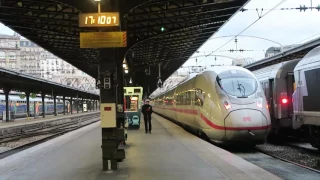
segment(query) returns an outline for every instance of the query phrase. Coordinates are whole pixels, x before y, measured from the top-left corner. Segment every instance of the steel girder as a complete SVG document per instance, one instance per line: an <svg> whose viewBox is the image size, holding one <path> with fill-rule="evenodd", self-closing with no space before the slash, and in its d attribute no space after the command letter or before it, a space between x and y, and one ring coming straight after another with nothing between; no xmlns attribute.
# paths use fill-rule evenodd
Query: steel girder
<svg viewBox="0 0 320 180"><path fill-rule="evenodd" d="M151 67L153 73L159 63L162 63L162 70L166 72L162 79L165 79L177 69L211 36L237 11L248 1L246 0L121 0L122 26L122 30L127 30L128 42L126 57L131 74L143 73L145 68ZM97 75L97 66L101 58L98 49L79 49L79 36L80 32L98 31L93 28L78 28L78 14L81 12L96 12L96 4L90 0L86 1L70 0L0 0L0 21L22 35L83 71L94 77ZM107 6L106 2L102 1L102 9ZM164 31L160 31L163 26Z"/></svg>
<svg viewBox="0 0 320 180"><path fill-rule="evenodd" d="M99 51L95 49L79 49L79 31L91 31L89 30L81 30L78 26L78 15L80 10L72 6L66 4L61 1L45 0L0 0L0 21L23 36L29 39L50 52L73 65L92 76L98 74L95 72L97 69L96 65L99 61Z"/></svg>
<svg viewBox="0 0 320 180"><path fill-rule="evenodd" d="M4 88L15 89L22 91L27 91L35 93L40 93L40 92L48 94L54 94L64 96L62 95L73 97L76 95L80 97L86 98L90 98L98 99L99 95L97 94L93 94L92 92L83 90L84 89L78 89L46 80L28 75L27 74L19 73L15 71L1 68L0 71L0 88Z"/></svg>
<svg viewBox="0 0 320 180"><path fill-rule="evenodd" d="M228 1L206 0L162 0L158 1L149 1L131 10L126 17L126 23L129 39L130 48L127 52L126 59L129 64L130 70L134 72L144 72L145 68L150 67L157 74L158 63L162 64L162 71L166 71L166 75L162 77L164 80L176 70L212 35L238 10L243 6L246 1ZM164 27L164 31L160 30Z"/></svg>
<svg viewBox="0 0 320 180"><path fill-rule="evenodd" d="M59 75L55 75L53 78L54 81L61 84L72 87L73 88L79 89L96 94L100 91L96 89L95 84L96 83L91 83L95 81L93 78L90 78L86 76L75 76Z"/></svg>

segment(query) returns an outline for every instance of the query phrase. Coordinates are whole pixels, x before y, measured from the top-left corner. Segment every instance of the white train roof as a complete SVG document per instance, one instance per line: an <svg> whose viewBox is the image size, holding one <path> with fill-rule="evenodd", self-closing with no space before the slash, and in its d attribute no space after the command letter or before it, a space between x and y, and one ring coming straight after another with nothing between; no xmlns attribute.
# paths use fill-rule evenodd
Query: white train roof
<svg viewBox="0 0 320 180"><path fill-rule="evenodd" d="M254 74L250 71L242 67L234 66L213 66L215 67L211 67L199 73L192 73L190 74L186 77L182 79L181 78L173 83L173 81L169 80L170 78L166 81L164 82L163 87L164 88L159 88L150 95L151 98L153 98L168 92L176 88L177 86L182 84L195 77L199 74L201 74L207 72L215 72L215 74L219 74L222 72L230 70L241 70L253 75Z"/></svg>
<svg viewBox="0 0 320 180"><path fill-rule="evenodd" d="M168 90L173 88L174 87L182 81L186 79L188 77L178 76L172 76L174 77L170 77L163 83L163 87L162 88L158 88L149 96L152 98L161 94L168 91Z"/></svg>
<svg viewBox="0 0 320 180"><path fill-rule="evenodd" d="M279 70L284 64L288 62L288 61L284 62L283 62L269 66L265 67L255 71L253 71L254 74L258 80L265 80L274 78Z"/></svg>
<svg viewBox="0 0 320 180"><path fill-rule="evenodd" d="M22 99L17 95L9 95L9 100L16 101L26 101L26 97ZM41 102L42 100L43 99L38 97L34 98L31 98L30 96L30 101L34 101ZM5 100L5 95L1 94L0 95L0 100ZM48 98L45 98L45 102L53 102L53 100L49 100Z"/></svg>
<svg viewBox="0 0 320 180"><path fill-rule="evenodd" d="M241 70L249 73L252 74L252 72L242 67L236 66L213 66L215 67L211 67L207 69L204 71L203 72L209 71L213 72L212 71L216 73L216 74L220 74L222 72L230 70Z"/></svg>
<svg viewBox="0 0 320 180"><path fill-rule="evenodd" d="M253 71L254 74L258 80L266 80L270 79L279 78L286 76L288 72L293 72L294 69L296 65L300 60L301 59L294 59L292 60L291 60L283 62L266 67Z"/></svg>
<svg viewBox="0 0 320 180"><path fill-rule="evenodd" d="M297 65L294 70L295 71L297 71L305 69L309 69L315 67L320 66L320 46L317 47L313 49L304 56Z"/></svg>

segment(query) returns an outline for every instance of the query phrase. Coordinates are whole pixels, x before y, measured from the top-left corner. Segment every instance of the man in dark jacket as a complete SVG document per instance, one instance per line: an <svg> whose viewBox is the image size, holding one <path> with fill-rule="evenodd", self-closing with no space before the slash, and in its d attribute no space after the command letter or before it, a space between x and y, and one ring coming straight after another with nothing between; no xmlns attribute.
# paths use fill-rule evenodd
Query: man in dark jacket
<svg viewBox="0 0 320 180"><path fill-rule="evenodd" d="M152 107L149 103L149 99L147 99L146 98L145 103L142 107L142 112L144 117L145 129L145 133L149 133L148 132L151 134L152 125L151 124L151 117L152 111L153 113Z"/></svg>

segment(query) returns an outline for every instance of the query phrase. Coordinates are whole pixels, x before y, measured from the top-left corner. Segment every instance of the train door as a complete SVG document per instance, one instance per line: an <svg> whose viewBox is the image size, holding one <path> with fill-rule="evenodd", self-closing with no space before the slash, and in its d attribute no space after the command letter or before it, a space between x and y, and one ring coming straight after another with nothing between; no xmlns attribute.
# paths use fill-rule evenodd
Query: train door
<svg viewBox="0 0 320 180"><path fill-rule="evenodd" d="M276 101L274 101L274 94L273 96L274 92L273 93L274 89L274 79L269 79L269 87L268 91L269 89L268 95L269 93L269 99L267 99L268 103L270 107L269 108L271 119L273 119L275 117L274 110L275 107L274 104Z"/></svg>
<svg viewBox="0 0 320 180"><path fill-rule="evenodd" d="M288 112L287 116L290 117L292 117L293 113L293 109L292 96L294 92L295 88L294 85L295 87L294 73L292 72L288 72L287 75L286 79L287 85L287 89L288 105Z"/></svg>

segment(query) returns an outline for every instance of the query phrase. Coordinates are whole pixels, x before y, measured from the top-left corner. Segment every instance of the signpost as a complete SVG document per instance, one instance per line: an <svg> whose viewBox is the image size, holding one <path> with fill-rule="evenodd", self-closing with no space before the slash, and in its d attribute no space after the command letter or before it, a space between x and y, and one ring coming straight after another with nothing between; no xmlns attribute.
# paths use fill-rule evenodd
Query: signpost
<svg viewBox="0 0 320 180"><path fill-rule="evenodd" d="M118 149L120 142L125 141L125 132L124 128L117 128L117 119L123 118L119 114L122 110L117 112L116 103L111 103L106 100L101 98L101 116L102 138L102 144L103 170L109 170L109 161L111 165L111 169L118 169L118 162L123 160L125 157L125 153L123 149ZM80 32L80 48L116 48L127 47L127 36L126 32L121 32ZM107 27L120 26L120 21L121 23L119 12L109 12L101 13L100 2L102 0L94 0L98 2L98 13L93 13L79 14L79 27ZM108 91L112 91L112 76L110 77L107 72L110 71L105 67L103 67L105 72L104 76L101 75L101 80L102 81L98 80L97 87L105 87L101 90L107 95L111 97L111 95Z"/></svg>
<svg viewBox="0 0 320 180"><path fill-rule="evenodd" d="M80 33L80 48L109 48L122 47L126 47L127 45L127 37L126 32L82 32L84 33Z"/></svg>

